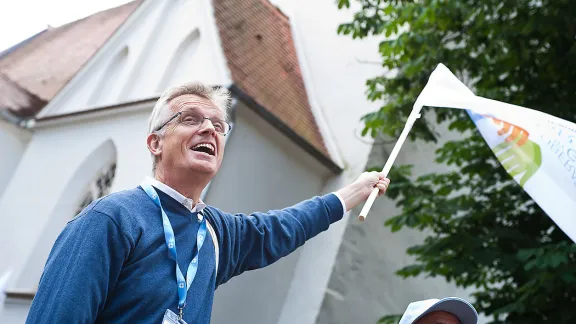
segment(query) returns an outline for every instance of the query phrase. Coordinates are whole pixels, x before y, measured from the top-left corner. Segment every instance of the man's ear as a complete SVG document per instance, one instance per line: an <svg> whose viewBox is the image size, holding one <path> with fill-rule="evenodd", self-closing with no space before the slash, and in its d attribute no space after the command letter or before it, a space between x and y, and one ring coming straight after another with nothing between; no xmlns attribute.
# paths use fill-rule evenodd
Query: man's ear
<svg viewBox="0 0 576 324"><path fill-rule="evenodd" d="M148 135L147 140L147 146L149 150L153 155L157 157L161 154L162 150L162 142L160 137L157 133L153 133Z"/></svg>

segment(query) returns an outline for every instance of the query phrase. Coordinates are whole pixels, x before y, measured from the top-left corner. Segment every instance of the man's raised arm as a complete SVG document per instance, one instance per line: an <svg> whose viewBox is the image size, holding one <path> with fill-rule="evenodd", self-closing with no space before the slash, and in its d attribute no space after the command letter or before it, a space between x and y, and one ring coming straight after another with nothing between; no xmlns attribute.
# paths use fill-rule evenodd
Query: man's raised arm
<svg viewBox="0 0 576 324"><path fill-rule="evenodd" d="M231 278L249 270L261 268L271 264L292 252L313 237L326 230L333 223L342 219L344 213L367 199L370 194L375 187L380 188L380 195L386 191L390 180L384 178L382 174L377 172L363 173L355 182L333 193L309 199L284 209L270 211L266 213L253 213L249 215L239 214L233 215L221 213L221 224L216 224L221 250L217 285L224 283Z"/></svg>

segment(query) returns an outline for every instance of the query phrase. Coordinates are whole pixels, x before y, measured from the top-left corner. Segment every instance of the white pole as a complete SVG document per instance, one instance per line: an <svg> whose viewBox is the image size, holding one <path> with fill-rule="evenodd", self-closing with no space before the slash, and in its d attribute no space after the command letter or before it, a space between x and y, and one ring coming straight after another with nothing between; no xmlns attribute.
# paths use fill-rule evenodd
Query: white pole
<svg viewBox="0 0 576 324"><path fill-rule="evenodd" d="M409 133L413 125L417 119L421 116L420 112L422 108L422 105L416 106L417 102L414 106L412 111L408 118L404 128L391 153L386 163L383 168L382 172L386 178L397 156ZM366 219L367 215L379 192L379 188L375 188L369 196L358 217L359 221L364 221Z"/></svg>

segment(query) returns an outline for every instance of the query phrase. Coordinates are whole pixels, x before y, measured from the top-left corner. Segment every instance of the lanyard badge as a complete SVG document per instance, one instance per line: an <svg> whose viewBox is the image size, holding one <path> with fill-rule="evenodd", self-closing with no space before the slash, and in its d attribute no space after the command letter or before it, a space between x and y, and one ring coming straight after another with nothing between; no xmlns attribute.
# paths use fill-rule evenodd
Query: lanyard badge
<svg viewBox="0 0 576 324"><path fill-rule="evenodd" d="M178 294L179 298L178 307L179 313L178 318L181 322L183 314L183 310L186 305L187 292L191 285L197 273L199 258L199 253L205 239L207 230L205 217L202 216L197 235L197 247L198 252L194 257L190 263L187 270L186 279L183 275L178 264L175 236L172 227L166 214L162 206L158 195L154 188L149 183L145 182L141 186L147 194L161 210L165 241L168 249L170 257L176 264L176 276L178 288Z"/></svg>

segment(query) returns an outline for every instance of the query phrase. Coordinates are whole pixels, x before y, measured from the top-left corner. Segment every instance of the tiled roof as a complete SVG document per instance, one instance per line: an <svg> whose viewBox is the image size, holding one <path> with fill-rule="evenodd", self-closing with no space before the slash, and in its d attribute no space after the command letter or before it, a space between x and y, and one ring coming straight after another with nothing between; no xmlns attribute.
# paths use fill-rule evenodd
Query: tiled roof
<svg viewBox="0 0 576 324"><path fill-rule="evenodd" d="M47 102L39 98L20 86L0 72L0 109L6 109L10 111L15 115L19 117L24 117L32 115L43 107L44 107Z"/></svg>
<svg viewBox="0 0 576 324"><path fill-rule="evenodd" d="M50 101L60 90L81 68L96 52L136 8L143 0L137 0L118 7L103 11L82 19L57 28L51 28L47 30L14 49L0 58L0 72L28 92L45 101ZM34 115L43 107L37 107L36 111L26 110L27 115ZM12 108L12 112L18 115L23 115L23 112L18 112L19 107Z"/></svg>
<svg viewBox="0 0 576 324"><path fill-rule="evenodd" d="M266 0L213 0L215 16L221 37L221 41L234 84L291 130L310 144L327 159L331 159L310 107L293 40L289 19Z"/></svg>
<svg viewBox="0 0 576 324"><path fill-rule="evenodd" d="M260 108L260 113L310 153L336 172L341 171L329 154L311 109L299 65L288 18L266 0L213 0L215 16L220 33L221 41L234 84L233 89L239 89L246 101L250 101ZM136 0L121 6L104 11L60 27L49 29L22 43L0 57L0 73L5 74L0 80L0 90L19 97L5 99L0 105L0 109L8 107L16 116L29 117L36 115L72 78L125 21L144 0Z"/></svg>

